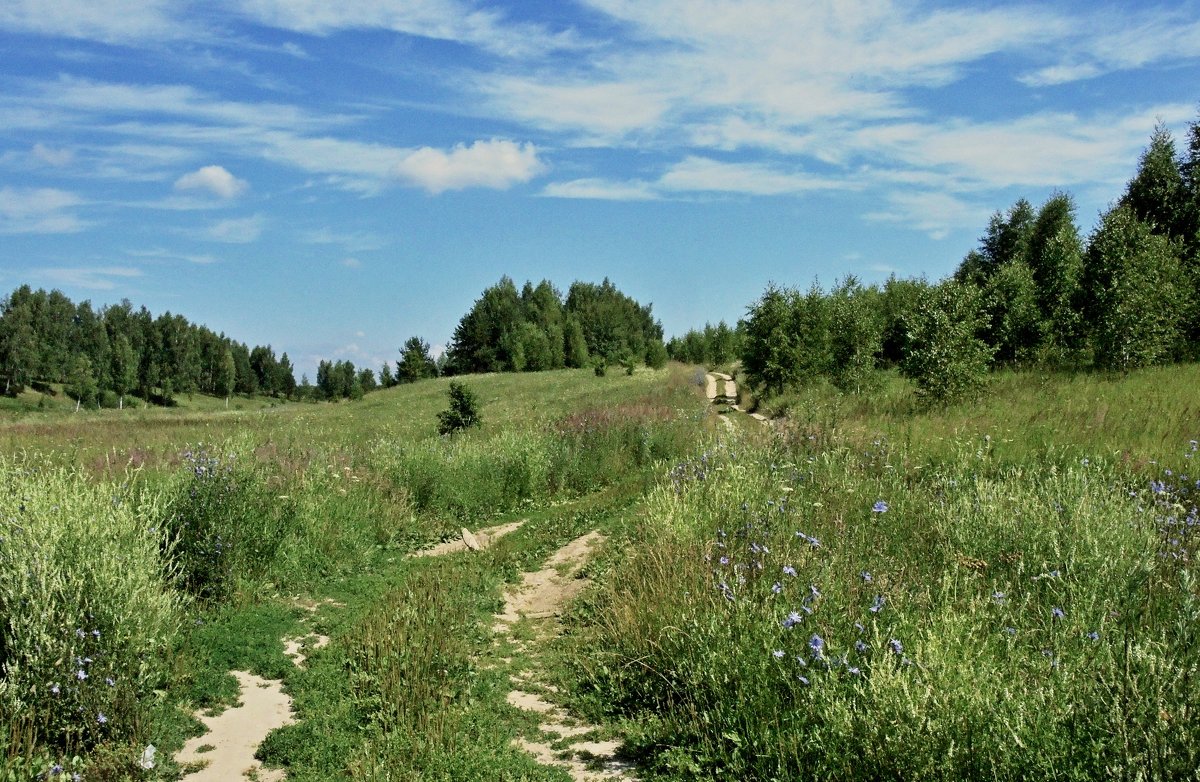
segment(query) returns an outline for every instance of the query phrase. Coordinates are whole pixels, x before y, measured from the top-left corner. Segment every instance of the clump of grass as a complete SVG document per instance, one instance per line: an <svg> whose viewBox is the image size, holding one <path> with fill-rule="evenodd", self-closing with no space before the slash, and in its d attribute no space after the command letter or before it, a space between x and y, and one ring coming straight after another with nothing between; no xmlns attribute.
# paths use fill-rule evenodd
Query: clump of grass
<svg viewBox="0 0 1200 782"><path fill-rule="evenodd" d="M46 468L35 461L0 457L0 633L0 725L9 730L10 757L32 756L20 747L33 742L59 759L82 754L103 745L142 741L156 700L155 691L166 685L166 652L179 623L184 600L170 588L159 554L170 543L156 523L161 511L154 497L133 491L128 484L91 483L77 470Z"/></svg>
<svg viewBox="0 0 1200 782"><path fill-rule="evenodd" d="M201 446L185 451L186 472L170 490L164 516L164 525L171 539L168 553L180 586L188 593L203 600L216 601L228 598L233 592L239 579L251 580L262 575L271 563L280 544L295 526L294 506L286 496L272 495L256 466L239 464L235 454Z"/></svg>

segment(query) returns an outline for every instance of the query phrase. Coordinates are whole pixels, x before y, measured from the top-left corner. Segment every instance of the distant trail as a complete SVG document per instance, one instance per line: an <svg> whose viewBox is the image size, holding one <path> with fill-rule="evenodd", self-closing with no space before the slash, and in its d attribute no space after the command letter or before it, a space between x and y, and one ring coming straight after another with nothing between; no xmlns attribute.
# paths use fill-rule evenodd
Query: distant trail
<svg viewBox="0 0 1200 782"><path fill-rule="evenodd" d="M707 372L706 377L706 396L713 404L726 404L732 409L743 413L737 402L738 394L736 384L732 376L717 372ZM757 413L747 413L750 417L759 422L765 424L769 422L765 415ZM734 425L728 417L723 416L722 420L728 429L732 430ZM723 393L719 393L719 384L722 380L724 384Z"/></svg>

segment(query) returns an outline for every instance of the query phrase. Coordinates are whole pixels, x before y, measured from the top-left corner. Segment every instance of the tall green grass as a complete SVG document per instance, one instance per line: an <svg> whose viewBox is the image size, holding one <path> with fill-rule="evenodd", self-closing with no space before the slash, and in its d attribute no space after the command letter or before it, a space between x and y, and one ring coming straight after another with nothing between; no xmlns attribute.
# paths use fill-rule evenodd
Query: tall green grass
<svg viewBox="0 0 1200 782"><path fill-rule="evenodd" d="M168 678L167 656L186 600L169 586L173 575L160 556L172 543L156 522L161 510L157 498L131 489L128 483L91 483L80 471L46 467L36 459L0 458L0 706L0 725L8 730L8 763L46 770L53 760L91 752L104 745L135 745L148 739L148 724ZM131 767L137 755L131 748L122 762Z"/></svg>
<svg viewBox="0 0 1200 782"><path fill-rule="evenodd" d="M631 720L635 747L655 770L682 778L994 779L1174 779L1194 777L1200 756L1197 621L1200 604L1189 558L1164 556L1165 519L1196 518L1190 498L1141 486L1119 462L1099 456L1069 464L1009 464L981 439L935 464L881 441L867 450L804 438L759 444L734 442L680 465L649 498L633 554L607 574L605 587L584 617L589 629L575 651L593 709Z"/></svg>

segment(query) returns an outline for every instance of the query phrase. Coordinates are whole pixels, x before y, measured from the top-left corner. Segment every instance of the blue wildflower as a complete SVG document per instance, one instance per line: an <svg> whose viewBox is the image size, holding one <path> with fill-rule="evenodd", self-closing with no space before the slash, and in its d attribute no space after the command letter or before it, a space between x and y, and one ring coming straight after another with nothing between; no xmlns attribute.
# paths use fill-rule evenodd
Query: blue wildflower
<svg viewBox="0 0 1200 782"><path fill-rule="evenodd" d="M854 648L858 653L863 654L868 650L867 644L860 639L855 641Z"/></svg>
<svg viewBox="0 0 1200 782"><path fill-rule="evenodd" d="M901 641L893 638L888 641L888 644L894 654L899 655L903 654L903 647Z"/></svg>
<svg viewBox="0 0 1200 782"><path fill-rule="evenodd" d="M102 725L107 723L108 719L106 715L101 711L97 716L97 723Z"/></svg>
<svg viewBox="0 0 1200 782"><path fill-rule="evenodd" d="M772 655L777 659L781 659L785 656L785 652L782 650L773 650Z"/></svg>
<svg viewBox="0 0 1200 782"><path fill-rule="evenodd" d="M772 592L775 594L780 594L783 590L783 586L780 582L776 581L772 586Z"/></svg>
<svg viewBox="0 0 1200 782"><path fill-rule="evenodd" d="M873 613L879 613L882 609L886 599L881 595L876 595L873 603L869 610Z"/></svg>
<svg viewBox="0 0 1200 782"><path fill-rule="evenodd" d="M798 574L795 568L790 565L786 565L782 567L782 572L786 575L794 577Z"/></svg>
<svg viewBox="0 0 1200 782"><path fill-rule="evenodd" d="M1092 631L1088 633L1087 632L1086 637L1090 640L1095 641L1099 641L1099 633L1096 631Z"/></svg>
<svg viewBox="0 0 1200 782"><path fill-rule="evenodd" d="M860 574L861 579L866 583L873 583L873 577L871 573L867 571L862 571Z"/></svg>
<svg viewBox="0 0 1200 782"><path fill-rule="evenodd" d="M1054 607L1051 612L1054 619L1061 619L1065 617L1065 613L1062 608L1058 607Z"/></svg>
<svg viewBox="0 0 1200 782"><path fill-rule="evenodd" d="M814 634L809 640L808 644L814 656L819 657L821 656L825 647L825 641L820 635Z"/></svg>
<svg viewBox="0 0 1200 782"><path fill-rule="evenodd" d="M872 512L879 514L886 513L889 509L888 505L884 500L879 500L874 504L872 508Z"/></svg>

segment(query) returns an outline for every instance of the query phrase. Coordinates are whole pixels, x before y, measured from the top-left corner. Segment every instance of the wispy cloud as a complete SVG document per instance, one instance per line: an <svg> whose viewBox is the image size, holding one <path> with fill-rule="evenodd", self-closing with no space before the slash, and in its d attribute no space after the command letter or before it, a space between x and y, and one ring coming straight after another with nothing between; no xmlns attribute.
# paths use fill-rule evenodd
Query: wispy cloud
<svg viewBox="0 0 1200 782"><path fill-rule="evenodd" d="M0 7L0 28L19 30L25 32L114 43L121 43L181 37L187 34L187 26L178 21L172 12L179 5L169 0L6 0Z"/></svg>
<svg viewBox="0 0 1200 782"><path fill-rule="evenodd" d="M221 242L239 244L252 243L260 237L266 220L261 214L250 217L225 219L212 224L207 230L205 235L210 239Z"/></svg>
<svg viewBox="0 0 1200 782"><path fill-rule="evenodd" d="M75 233L85 229L89 224L78 217L70 210L82 204L83 200L73 193L53 188L15 188L7 187L0 188L0 233L13 234L52 234Z"/></svg>
<svg viewBox="0 0 1200 782"><path fill-rule="evenodd" d="M482 9L473 4L456 0L344 0L332 3L325 0L237 0L234 4L242 12L260 23L279 28L320 35L353 29L382 29L410 35L469 44L505 57L536 56L550 51L579 46L572 30L553 30L541 25L507 20L501 11Z"/></svg>
<svg viewBox="0 0 1200 782"><path fill-rule="evenodd" d="M113 290L121 281L142 276L142 271L134 267L122 266L108 266L104 267L54 267L40 270L36 275L55 284L91 290Z"/></svg>

